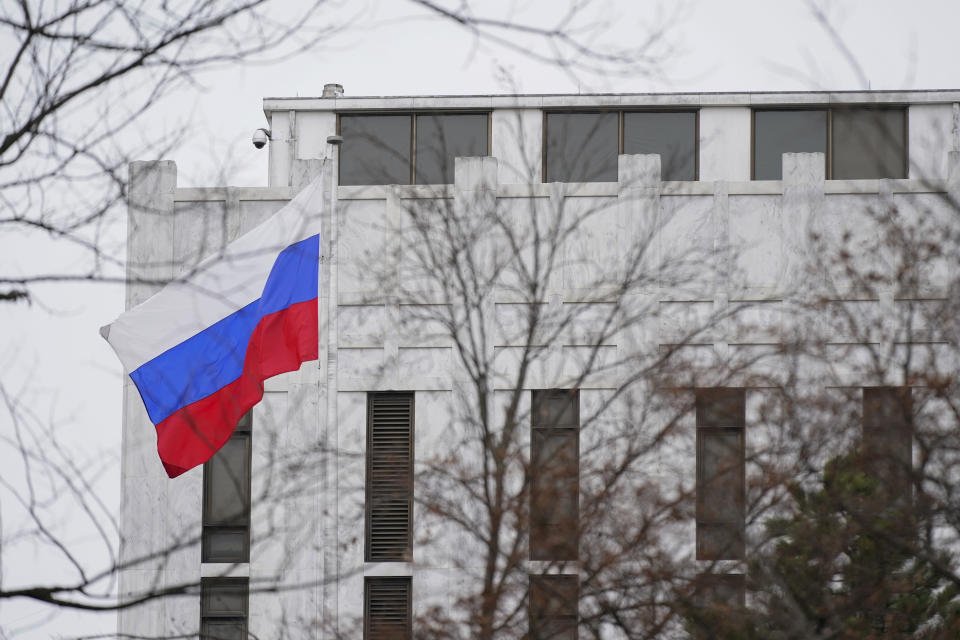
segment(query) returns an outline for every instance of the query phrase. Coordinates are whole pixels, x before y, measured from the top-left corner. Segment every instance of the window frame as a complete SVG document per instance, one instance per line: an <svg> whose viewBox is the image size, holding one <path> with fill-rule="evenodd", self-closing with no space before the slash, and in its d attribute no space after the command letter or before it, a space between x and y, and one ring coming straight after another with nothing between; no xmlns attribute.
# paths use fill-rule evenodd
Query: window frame
<svg viewBox="0 0 960 640"><path fill-rule="evenodd" d="M709 573L705 572L695 575L693 585L694 589L690 603L694 612L700 612L720 607L721 611L716 613L723 613L727 610L742 611L746 606L746 573ZM708 625L710 619L704 619L701 614L690 619L693 625L691 636L694 640L705 640L713 637L713 630ZM733 591L735 596L735 602L726 602L716 597L719 591L725 589Z"/></svg>
<svg viewBox="0 0 960 640"><path fill-rule="evenodd" d="M861 430L862 454L864 458L864 471L878 480L881 484L881 490L885 503L900 502L902 507L911 508L913 503L913 448L915 433L913 414L915 406L911 386L869 386L861 388ZM891 394L897 408L903 413L904 423L896 424L895 418L882 426L877 424L878 415L867 415L871 400L867 396L873 394ZM897 435L908 440L908 449L904 456L898 456L898 452L890 451L889 446L892 442L884 443L884 435L889 436L891 431L904 429L907 433ZM890 471L889 466L899 461L910 466L906 469ZM881 403L887 401L874 398L873 403ZM883 455L884 459L877 460L877 454ZM886 430L886 434L880 432Z"/></svg>
<svg viewBox="0 0 960 640"><path fill-rule="evenodd" d="M528 624L530 632L530 637L534 640L541 640L541 636L537 626L540 622L554 620L572 621L571 627L574 633L574 638L579 636L579 621L580 583L579 576L575 574L529 574L528 579ZM562 582L573 582L576 592L576 597L573 603L575 610L553 615L548 615L537 607L537 600L535 590L540 588L548 599L551 591L557 592L556 587L550 587L550 583Z"/></svg>
<svg viewBox="0 0 960 640"><path fill-rule="evenodd" d="M249 578L243 577L202 577L200 585L200 628L199 639L205 640L211 637L204 632L207 622L233 622L242 624L245 636L248 630L249 612ZM208 590L217 586L242 587L243 609L242 613L232 612L222 612L210 611L207 606L207 597Z"/></svg>
<svg viewBox="0 0 960 640"><path fill-rule="evenodd" d="M367 392L366 438L365 442L364 503L365 524L364 531L364 562L413 562L414 495L415 437L416 395L414 391ZM409 435L409 468L407 472L409 487L407 504L408 512L408 524L406 534L407 539L405 552L400 557L391 559L373 557L371 546L373 527L371 491L372 479L372 458L370 454L370 443L373 435L374 401L377 396L410 397Z"/></svg>
<svg viewBox="0 0 960 640"><path fill-rule="evenodd" d="M465 108L461 109L406 109L387 109L381 110L373 109L335 111L336 121L335 129L337 136L342 135L341 122L343 116L351 117L378 116L407 116L410 121L410 135L409 150L410 156L408 176L409 181L404 186L416 185L416 140L417 132L416 128L417 116L430 115L481 115L486 116L486 152L483 157L491 155L492 145L492 110ZM337 161L337 186L341 186L341 169L342 163ZM355 187L386 186L381 183L369 185L342 185Z"/></svg>
<svg viewBox="0 0 960 640"><path fill-rule="evenodd" d="M746 553L745 529L746 497L745 460L746 442L746 387L706 387L695 389L695 465L696 469L695 494L695 556L697 561L744 560ZM704 432L716 433L735 433L740 436L739 457L737 462L740 490L737 499L740 513L738 521L734 524L739 525L740 547L730 552L714 555L701 552L701 525L719 525L730 524L734 521L707 520L701 516L702 495L701 486L705 486L702 469L703 462L701 454ZM701 394L718 391L739 391L741 395L741 406L742 412L739 417L740 425L701 424Z"/></svg>
<svg viewBox="0 0 960 640"><path fill-rule="evenodd" d="M252 413L248 411L240 420L229 440L236 438L242 438L247 441L245 466L246 492L246 502L243 517L244 522L235 524L207 523L207 514L213 500L212 479L208 468L213 457L203 464L202 491L201 534L201 562L210 563L248 563L250 558L250 541L252 494L252 451L253 447L252 432ZM242 532L243 534L244 548L239 558L217 558L211 555L206 535L219 532Z"/></svg>
<svg viewBox="0 0 960 640"><path fill-rule="evenodd" d="M575 561L579 559L580 487L580 431L581 427L580 406L580 389L551 388L531 390L531 410L529 464L529 479L528 483L529 493L528 549L529 559L535 561ZM538 476L536 464L539 457L535 452L536 433L545 434L547 438L552 434L570 436L571 432L575 439L576 462L577 472L575 487L577 507L573 536L571 557L551 557L549 548L544 551L544 557L534 551L534 522L535 486ZM576 426L564 426L542 425L537 423L538 394L571 396L576 417ZM546 540L539 543L535 548L550 547Z"/></svg>
<svg viewBox="0 0 960 640"><path fill-rule="evenodd" d="M904 131L903 176L889 179L909 179L910 150L909 131L909 104L893 103L846 103L844 104L808 104L764 106L751 107L750 139L750 181L756 181L756 112L761 111L824 111L826 115L826 146L824 174L826 180L833 180L833 116L835 111L846 111L858 109L902 111L903 115Z"/></svg>
<svg viewBox="0 0 960 640"><path fill-rule="evenodd" d="M679 182L695 182L700 180L700 107L628 106L624 107L571 108L542 109L541 170L541 183L547 184L547 164L548 160L547 149L549 136L548 131L548 115L553 114L586 114L609 113L614 112L618 114L618 140L617 155L623 155L625 143L625 113L694 113L694 176L692 180L684 180Z"/></svg>

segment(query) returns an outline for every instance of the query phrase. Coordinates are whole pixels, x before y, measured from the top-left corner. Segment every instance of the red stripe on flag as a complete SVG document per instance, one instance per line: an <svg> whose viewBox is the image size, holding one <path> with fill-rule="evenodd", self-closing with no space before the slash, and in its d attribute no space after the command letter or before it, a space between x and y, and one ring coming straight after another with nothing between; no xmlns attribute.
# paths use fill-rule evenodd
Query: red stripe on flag
<svg viewBox="0 0 960 640"><path fill-rule="evenodd" d="M266 316L258 323L250 339L241 376L212 394L177 411L156 425L158 454L169 477L173 478L207 461L232 435L241 417L263 398L263 381L278 374L298 369L302 362L318 359L318 309L317 298L294 304L285 309Z"/></svg>

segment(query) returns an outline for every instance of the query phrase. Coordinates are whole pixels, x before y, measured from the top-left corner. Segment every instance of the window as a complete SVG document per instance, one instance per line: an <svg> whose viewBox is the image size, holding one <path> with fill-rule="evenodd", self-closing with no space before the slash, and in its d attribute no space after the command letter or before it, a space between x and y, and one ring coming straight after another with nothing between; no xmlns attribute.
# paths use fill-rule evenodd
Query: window
<svg viewBox="0 0 960 640"><path fill-rule="evenodd" d="M910 504L912 492L911 474L912 468L912 400L909 388L886 387L863 388L863 451L868 472L880 481L883 501Z"/></svg>
<svg viewBox="0 0 960 640"><path fill-rule="evenodd" d="M203 467L203 521L201 545L201 557L203 562L249 562L249 544L251 461L251 417L249 413L242 417L233 435L215 455Z"/></svg>
<svg viewBox="0 0 960 640"><path fill-rule="evenodd" d="M734 620L737 612L743 609L745 604L745 576L741 574L718 574L706 573L697 576L694 584L695 588L692 610L688 616L690 636L696 640L705 640L719 636L728 637L727 635L719 632L733 630L724 628L726 624Z"/></svg>
<svg viewBox="0 0 960 640"><path fill-rule="evenodd" d="M695 180L697 176L697 111L604 111L600 112L548 112L545 117L545 155L544 182L616 182L618 178L618 154L659 154L661 158L661 174L663 180Z"/></svg>
<svg viewBox="0 0 960 640"><path fill-rule="evenodd" d="M716 606L730 609L743 608L745 601L745 576L741 574L710 574L706 573L697 576L696 581L697 590L696 595L697 604L702 607Z"/></svg>
<svg viewBox="0 0 960 640"><path fill-rule="evenodd" d="M366 462L366 562L394 561L411 561L412 555L414 393L372 393L368 395L367 451Z"/></svg>
<svg viewBox="0 0 960 640"><path fill-rule="evenodd" d="M577 390L546 390L532 392L531 476L530 527L530 557L534 560L576 560L578 553L579 506L579 398Z"/></svg>
<svg viewBox="0 0 960 640"><path fill-rule="evenodd" d="M833 109L832 116L833 156L832 161L832 179L844 179L902 178L907 176L906 118L905 109L852 108L848 109Z"/></svg>
<svg viewBox="0 0 960 640"><path fill-rule="evenodd" d="M698 560L739 559L744 558L744 449L745 389L725 388L696 389L696 445L697 449L696 472L696 555Z"/></svg>
<svg viewBox="0 0 960 640"><path fill-rule="evenodd" d="M365 581L364 606L364 640L404 640L412 638L411 593L411 577L366 577Z"/></svg>
<svg viewBox="0 0 960 640"><path fill-rule="evenodd" d="M201 640L247 640L248 578L201 578Z"/></svg>
<svg viewBox="0 0 960 640"><path fill-rule="evenodd" d="M619 115L614 112L600 113L547 113L546 118L546 182L616 182L618 178L619 126Z"/></svg>
<svg viewBox="0 0 960 640"><path fill-rule="evenodd" d="M789 152L823 152L826 161L827 137L827 110L759 110L754 112L754 180L782 180L782 154Z"/></svg>
<svg viewBox="0 0 960 640"><path fill-rule="evenodd" d="M339 119L339 131L344 140L341 151L339 185L424 184L449 184L454 182L454 158L459 157L488 155L489 113L438 112L417 114L340 114Z"/></svg>
<svg viewBox="0 0 960 640"><path fill-rule="evenodd" d="M782 154L788 152L823 152L825 156L825 178L830 179L902 178L907 176L906 113L905 108L873 107L837 107L826 109L754 109L753 138L753 178L759 180L782 179Z"/></svg>
<svg viewBox="0 0 960 640"><path fill-rule="evenodd" d="M578 577L574 575L530 575L529 612L530 634L532 640L576 640L577 636L579 590Z"/></svg>
<svg viewBox="0 0 960 640"><path fill-rule="evenodd" d="M415 176L415 184L454 184L454 159L458 157L487 156L487 126L489 118L487 114L451 114L436 113L416 115Z"/></svg>
<svg viewBox="0 0 960 640"><path fill-rule="evenodd" d="M697 112L628 112L623 114L623 154L659 154L661 158L661 170L662 180L679 181L689 181L696 180L697 166Z"/></svg>

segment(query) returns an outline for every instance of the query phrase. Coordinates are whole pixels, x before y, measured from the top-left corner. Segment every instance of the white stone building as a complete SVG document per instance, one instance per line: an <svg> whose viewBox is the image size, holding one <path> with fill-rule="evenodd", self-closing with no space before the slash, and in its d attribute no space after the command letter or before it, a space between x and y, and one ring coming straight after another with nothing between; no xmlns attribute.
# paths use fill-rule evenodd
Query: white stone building
<svg viewBox="0 0 960 640"><path fill-rule="evenodd" d="M437 454L458 425L458 389L472 382L448 331L424 323L422 309L450 303L409 258L420 245L408 212L438 207L461 213L495 205L511 220L565 211L581 218L538 296L545 308L566 316L571 326L543 344L521 337L527 303L517 281L502 273L475 319L491 331L483 348L496 362L492 396L508 398L518 355L536 345L537 359L520 385L525 390L569 389L576 380L576 425L589 413L601 425L629 410L606 399L633 382L627 363L671 349L690 362L731 362L780 345L792 303L802 294L810 228L870 235L861 212L879 204L949 216L948 197L960 197L960 91L382 97L349 97L333 89L323 98L265 98L269 155L269 187L179 188L173 162L144 162L131 165L127 306L146 299L158 286L137 281L171 279L274 212L322 169L336 205L325 213L320 284L320 359L267 382L265 396L219 466L196 470L168 481L155 454L155 432L130 381L125 390L122 467L122 593L129 594L201 583L212 591L153 600L119 614L119 632L152 636L197 633L202 624L229 637L346 637L360 637L371 616L410 615L415 632L432 606L451 612L477 575L464 568L484 553L420 504L418 479L407 501L412 530L388 528L379 544L364 497L375 410L393 418L411 409L410 449L417 464ZM855 287L837 287L836 304L853 304L862 316L955 295L956 260L928 264L913 292L888 288L866 300ZM742 389L739 424L723 424L746 459L764 431L751 429L763 391L751 380L775 367L768 362L734 371L717 383L701 377L696 386ZM554 541L529 542L528 573L578 576L578 562ZM690 413L676 422L690 450L665 467L688 475L679 484L696 494L699 421ZM691 521L675 525L676 546L694 564L709 556L710 536L691 502ZM849 351L830 370L832 388L911 384L903 379L866 380ZM617 289L638 238L648 239L651 264L662 271L628 289ZM226 521L220 499L234 505L224 468L249 479L250 512ZM700 277L667 275L667 259L686 256L712 261ZM596 328L610 308L619 319L636 307L658 311L601 336ZM574 456L597 456L588 435L574 432ZM714 554L739 576L743 551ZM524 392L520 415L529 422L534 395ZM632 296L630 304L608 308L615 295ZM856 336L838 336L836 344L856 344ZM344 139L339 151L327 141L338 134ZM721 322L725 310L744 309ZM576 637L574 627L554 637ZM530 448L530 430L518 440Z"/></svg>

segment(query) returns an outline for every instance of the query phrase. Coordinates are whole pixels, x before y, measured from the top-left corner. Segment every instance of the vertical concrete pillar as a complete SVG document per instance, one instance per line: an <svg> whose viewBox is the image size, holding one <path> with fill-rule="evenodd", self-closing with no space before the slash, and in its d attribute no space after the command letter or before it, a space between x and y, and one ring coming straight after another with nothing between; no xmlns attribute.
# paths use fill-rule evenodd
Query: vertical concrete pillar
<svg viewBox="0 0 960 640"><path fill-rule="evenodd" d="M822 215L824 204L825 166L823 153L785 153L782 157L783 189L781 238L784 255L784 268L783 279L779 284L781 291L792 291L800 287L807 291L805 270L808 260L815 257L810 254L811 234L819 233L822 227Z"/></svg>
<svg viewBox="0 0 960 640"><path fill-rule="evenodd" d="M954 102L951 106L951 136L952 140L951 151L955 152L960 151L960 103ZM954 165L949 163L951 162L948 158L948 169Z"/></svg>
<svg viewBox="0 0 960 640"><path fill-rule="evenodd" d="M395 185L386 186L385 218L384 222L385 232L385 249L383 257L386 262L386 279L382 286L381 292L385 306L383 337L384 359L384 369L382 377L383 389L401 389L405 386L402 382L403 378L399 369L399 349L402 332L400 313L401 292L400 287L401 260L403 241L403 222L407 213L401 198L400 189Z"/></svg>
<svg viewBox="0 0 960 640"><path fill-rule="evenodd" d="M290 186L291 161L295 153L294 147L295 141L294 131L295 123L289 115L293 112L283 111L275 111L270 113L270 122L271 138L267 146L269 150L268 186Z"/></svg>
<svg viewBox="0 0 960 640"><path fill-rule="evenodd" d="M700 110L699 119L699 179L703 181L721 180L736 181L746 181L750 179L751 108L747 107L705 107Z"/></svg>
<svg viewBox="0 0 960 640"><path fill-rule="evenodd" d="M822 260L811 241L813 233L822 235L825 179L825 162L823 153L785 153L782 157L783 192L781 211L781 245L783 252L783 270L776 287L783 298L782 333L788 340L806 329L802 324L813 306L813 300L824 292L821 273L811 274L807 267L820 264ZM816 371L817 367L810 367L808 384L822 384L821 372Z"/></svg>
<svg viewBox="0 0 960 640"><path fill-rule="evenodd" d="M960 149L954 149L948 153L948 163L947 186L948 193L950 194L951 198L955 200L960 193Z"/></svg>
<svg viewBox="0 0 960 640"><path fill-rule="evenodd" d="M732 256L730 250L730 234L729 187L727 181L717 181L714 185L713 207L711 216L713 229L713 249L716 261L716 270L712 290L714 305L714 312L719 319L713 331L714 339L714 351L721 361L727 361L730 355L729 341L736 327L734 321L725 315L730 303L732 263Z"/></svg>
<svg viewBox="0 0 960 640"><path fill-rule="evenodd" d="M452 215L463 217L466 221L466 227L478 228L493 216L497 215L497 201L499 185L498 176L498 161L497 157L464 157L455 159L454 205ZM484 302L482 317L472 319L486 323L485 331L488 338L486 346L487 351L483 356L489 362L493 362L494 348L493 338L496 334L494 321L495 311L494 301L491 294ZM496 241L492 233L482 233L480 241L474 248L478 269L485 272L493 267L494 245ZM481 281L491 274L483 273ZM463 374L456 376L462 379Z"/></svg>
<svg viewBox="0 0 960 640"><path fill-rule="evenodd" d="M642 267L656 268L655 258L659 258L659 247L650 243L659 232L660 224L661 157L651 153L650 155L620 155L618 159L617 229L618 245L617 250L624 268L638 269Z"/></svg>
<svg viewBox="0 0 960 640"><path fill-rule="evenodd" d="M339 512L338 457L339 436L337 410L338 371L337 336L337 277L337 196L336 198L339 152L331 148L331 156L322 169L325 206L321 223L321 260L318 284L318 302L319 330L317 402L318 406L317 438L321 451L320 485L317 507L321 524L319 534L321 590L316 613L320 628L319 638L338 637L339 532L338 525Z"/></svg>
<svg viewBox="0 0 960 640"><path fill-rule="evenodd" d="M618 159L617 231L621 278L635 278L640 280L622 300L623 313L627 317L644 318L626 326L622 336L617 342L617 362L630 362L633 357L656 353L659 340L659 302L657 296L660 256L659 236L660 226L661 159L659 155L620 155ZM630 376L631 372L624 371L623 375Z"/></svg>
<svg viewBox="0 0 960 640"><path fill-rule="evenodd" d="M960 132L956 142L958 146L948 153L946 190L948 203L952 203L952 208L960 207L960 171ZM960 280L960 267L957 260L947 260L947 287L952 286ZM958 108L958 131L960 131L960 108Z"/></svg>
<svg viewBox="0 0 960 640"><path fill-rule="evenodd" d="M540 182L542 168L543 114L540 109L495 109L492 114L492 155L498 158L498 179L501 184L528 184Z"/></svg>
<svg viewBox="0 0 960 640"><path fill-rule="evenodd" d="M312 158L310 159L296 159L292 160L290 183L295 192L299 192L323 171L325 160L321 158Z"/></svg>
<svg viewBox="0 0 960 640"><path fill-rule="evenodd" d="M149 419L136 389L125 375L121 456L121 486L119 562L127 567L119 574L119 591L122 597L136 597L165 584L165 557L147 559L167 548L169 523L166 511L168 480L157 457L155 428ZM174 193L176 186L176 164L171 161L133 162L129 166L127 254L126 277L126 308L131 308L157 292L174 273ZM154 635L168 627L164 599L154 599L140 606L120 611L118 617L118 634Z"/></svg>
<svg viewBox="0 0 960 640"><path fill-rule="evenodd" d="M174 194L177 178L176 164L172 161L138 161L129 164L127 251L126 309L135 306L157 292L176 271L173 264Z"/></svg>

